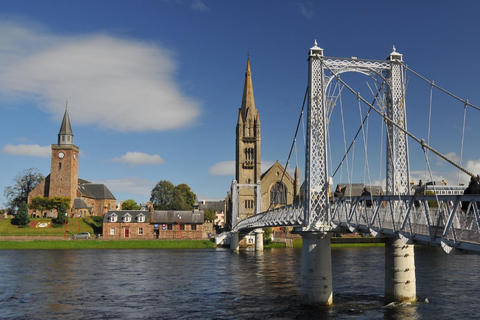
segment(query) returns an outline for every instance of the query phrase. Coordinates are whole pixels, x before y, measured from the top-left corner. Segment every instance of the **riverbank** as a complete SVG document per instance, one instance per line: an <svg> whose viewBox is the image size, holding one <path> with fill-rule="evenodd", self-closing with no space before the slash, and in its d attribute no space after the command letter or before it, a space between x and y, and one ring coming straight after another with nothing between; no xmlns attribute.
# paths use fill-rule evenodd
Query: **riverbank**
<svg viewBox="0 0 480 320"><path fill-rule="evenodd" d="M123 240L118 241L114 240L45 240L31 239L33 240L15 241L0 241L0 250L8 250L13 249L18 250L41 249L199 249L214 248L215 246L213 242L209 240L136 240L131 240L127 241Z"/></svg>

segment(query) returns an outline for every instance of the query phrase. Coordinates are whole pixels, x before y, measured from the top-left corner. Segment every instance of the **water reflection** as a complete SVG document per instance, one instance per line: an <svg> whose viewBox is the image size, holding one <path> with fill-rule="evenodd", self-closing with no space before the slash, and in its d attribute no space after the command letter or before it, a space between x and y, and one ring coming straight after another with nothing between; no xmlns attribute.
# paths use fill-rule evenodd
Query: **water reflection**
<svg viewBox="0 0 480 320"><path fill-rule="evenodd" d="M299 296L301 250L289 249L274 249L259 253L253 252L232 253L227 250L52 250L0 251L0 272L2 276L2 289L0 293L0 307L2 319L168 319L257 319L261 318L290 319L470 319L480 312L477 302L480 297L480 290L477 285L480 262L479 256L466 255L453 257L445 255L441 250L420 247L416 249L417 292L422 302L409 305L383 305L384 279L383 248L332 248L332 258L334 305L329 307L312 307L300 305ZM427 297L430 303L423 302Z"/></svg>

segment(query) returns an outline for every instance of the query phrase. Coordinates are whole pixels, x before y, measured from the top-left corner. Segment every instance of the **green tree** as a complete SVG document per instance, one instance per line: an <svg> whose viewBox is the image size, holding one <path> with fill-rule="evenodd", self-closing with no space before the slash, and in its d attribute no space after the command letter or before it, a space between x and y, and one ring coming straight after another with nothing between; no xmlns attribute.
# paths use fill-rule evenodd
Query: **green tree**
<svg viewBox="0 0 480 320"><path fill-rule="evenodd" d="M152 204L156 210L170 210L170 206L172 202L174 190L174 185L170 181L164 180L160 180L152 190L150 200Z"/></svg>
<svg viewBox="0 0 480 320"><path fill-rule="evenodd" d="M268 245L272 243L272 239L271 237L273 230L273 228L269 227L263 229L264 233L264 245Z"/></svg>
<svg viewBox="0 0 480 320"><path fill-rule="evenodd" d="M10 211L17 207L18 209L22 202L28 203L28 195L37 185L41 183L44 179L43 175L35 168L30 168L23 171L16 176L13 180L14 184L13 186L9 186L4 189L4 196L8 199L6 204Z"/></svg>
<svg viewBox="0 0 480 320"><path fill-rule="evenodd" d="M131 199L129 199L122 202L122 210L139 210L140 208L140 207L135 200Z"/></svg>
<svg viewBox="0 0 480 320"><path fill-rule="evenodd" d="M57 217L58 218L52 219L55 225L59 225L60 226L66 224L68 224L68 215L66 215L68 207L65 203L62 202L58 204L57 210L58 214Z"/></svg>
<svg viewBox="0 0 480 320"><path fill-rule="evenodd" d="M183 210L192 210L195 201L196 195L192 192L190 187L186 184L183 183L183 184L176 185L175 190L181 191L179 192L181 193L187 208Z"/></svg>
<svg viewBox="0 0 480 320"><path fill-rule="evenodd" d="M28 207L26 203L25 202L21 202L19 205L17 213L15 219L15 224L22 226L26 226L30 223L30 219L28 211Z"/></svg>
<svg viewBox="0 0 480 320"><path fill-rule="evenodd" d="M204 220L207 221L214 221L216 217L215 210L211 208L209 208L204 211Z"/></svg>
<svg viewBox="0 0 480 320"><path fill-rule="evenodd" d="M175 187L170 181L160 180L152 190L150 200L156 210L192 210L196 195L192 192L189 186L185 184L181 184Z"/></svg>

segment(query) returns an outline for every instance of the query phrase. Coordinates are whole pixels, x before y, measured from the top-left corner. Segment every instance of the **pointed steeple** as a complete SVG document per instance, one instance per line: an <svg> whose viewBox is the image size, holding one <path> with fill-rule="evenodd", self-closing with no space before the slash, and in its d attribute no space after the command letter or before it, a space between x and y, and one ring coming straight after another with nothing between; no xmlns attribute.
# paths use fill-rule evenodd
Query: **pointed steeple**
<svg viewBox="0 0 480 320"><path fill-rule="evenodd" d="M68 112L68 108L66 105L65 111L60 130L58 134L58 145L73 145L73 136L74 136L72 131Z"/></svg>
<svg viewBox="0 0 480 320"><path fill-rule="evenodd" d="M251 75L250 64L249 58L248 57L247 64L247 68L245 74L245 81L242 101L241 110L241 114L244 122L246 120L247 114L252 114L253 116L256 112L255 111L255 105Z"/></svg>

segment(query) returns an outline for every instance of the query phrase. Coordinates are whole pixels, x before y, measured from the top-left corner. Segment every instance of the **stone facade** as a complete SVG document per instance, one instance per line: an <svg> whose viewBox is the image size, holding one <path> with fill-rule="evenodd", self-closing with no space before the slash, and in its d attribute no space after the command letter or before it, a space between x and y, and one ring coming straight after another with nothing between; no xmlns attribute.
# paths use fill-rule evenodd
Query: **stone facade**
<svg viewBox="0 0 480 320"><path fill-rule="evenodd" d="M253 185L260 181L261 187L261 212L278 207L291 204L299 200L299 174L297 168L295 171L295 177L293 178L285 171L283 166L278 161L261 175L261 133L260 118L258 110L255 106L250 66L250 62L248 59L241 107L238 113L238 120L236 128L236 144L235 179L238 184L249 184ZM239 215L238 219L239 221L254 214L256 206L255 189L251 187L239 187ZM231 228L232 201L230 192L226 199L226 229Z"/></svg>
<svg viewBox="0 0 480 320"><path fill-rule="evenodd" d="M210 231L211 234L212 227L205 229L203 220L204 216L203 211L155 211L153 209L149 211L145 210L117 210L109 211L104 215L103 226L103 239L138 239L207 239Z"/></svg>
<svg viewBox="0 0 480 320"><path fill-rule="evenodd" d="M52 144L51 163L50 174L35 188L28 194L28 204L31 204L33 198L38 196L46 198L61 197L66 197L72 200L68 212L71 217L80 216L101 215L105 212L116 207L116 199L104 184L93 184L87 181L78 178L78 172L79 166L78 162L79 148L73 144L74 138L67 109L66 108L58 136L57 144ZM57 217L57 210L45 210L42 212L37 212L31 209L29 213L33 216L44 217Z"/></svg>

